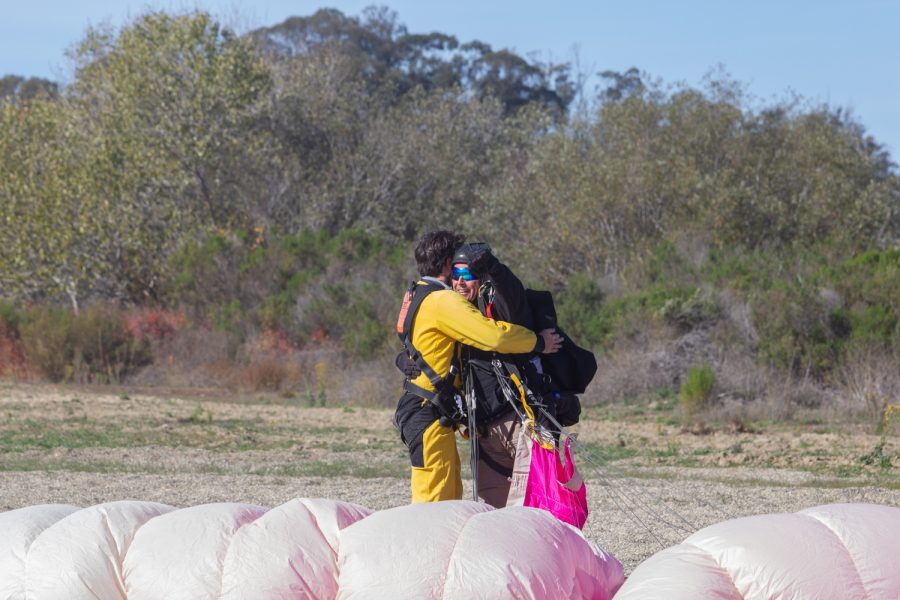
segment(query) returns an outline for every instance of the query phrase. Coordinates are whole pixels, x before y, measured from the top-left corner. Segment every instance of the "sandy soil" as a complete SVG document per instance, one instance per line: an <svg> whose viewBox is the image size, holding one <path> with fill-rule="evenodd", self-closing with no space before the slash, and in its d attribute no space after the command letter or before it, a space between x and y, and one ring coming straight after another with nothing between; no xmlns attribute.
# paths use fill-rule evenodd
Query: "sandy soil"
<svg viewBox="0 0 900 600"><path fill-rule="evenodd" d="M83 389L3 384L0 388L0 511L41 503L65 503L83 506L120 499L144 499L182 506L213 502L243 502L272 507L295 497L325 497L355 502L378 510L409 502L405 452L389 422L390 410L305 406L285 398L233 398L193 394L97 393ZM755 433L716 432L702 437L639 418L626 421L591 419L590 411L578 432L585 451L576 458L588 481L591 512L585 535L621 559L629 571L651 554L680 540L701 527L729 518L772 512L792 511L834 502L872 502L900 506L896 467L860 467L859 455L871 449L878 439L866 433L786 429Z"/></svg>

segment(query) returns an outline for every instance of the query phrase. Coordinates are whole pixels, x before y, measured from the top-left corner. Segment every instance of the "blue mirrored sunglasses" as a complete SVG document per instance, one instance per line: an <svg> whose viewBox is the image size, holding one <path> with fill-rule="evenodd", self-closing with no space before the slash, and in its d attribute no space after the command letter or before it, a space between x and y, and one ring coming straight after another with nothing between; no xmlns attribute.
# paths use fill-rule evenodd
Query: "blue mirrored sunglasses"
<svg viewBox="0 0 900 600"><path fill-rule="evenodd" d="M465 281L473 281L479 279L467 268L463 268L453 267L452 274L452 279L455 281L461 278Z"/></svg>

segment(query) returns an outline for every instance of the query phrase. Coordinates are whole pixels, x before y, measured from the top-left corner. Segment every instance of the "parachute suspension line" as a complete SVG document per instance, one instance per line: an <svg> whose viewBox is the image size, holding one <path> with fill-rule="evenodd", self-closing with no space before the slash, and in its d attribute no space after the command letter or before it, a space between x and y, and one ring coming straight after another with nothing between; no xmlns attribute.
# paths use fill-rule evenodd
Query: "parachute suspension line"
<svg viewBox="0 0 900 600"><path fill-rule="evenodd" d="M607 470L593 452L579 443L577 434L570 432L551 415L514 373L504 374L502 361L494 360L492 366L505 399L512 406L518 417L534 439L543 445L549 440L550 448L556 448L553 435L562 435L571 440L573 450L577 451L593 468L594 475L600 480L608 498L621 512L647 532L662 548L672 545L672 541L663 541L637 512L646 513L655 521L664 525L680 535L693 533L699 528L648 489L646 485L616 469L612 469L618 481L615 486L607 475ZM538 424L531 405L535 405L556 429L551 429ZM733 516L705 501L698 499L704 505L729 517ZM679 524L665 517L664 512L669 513L684 525ZM657 504L663 511L653 507Z"/></svg>
<svg viewBox="0 0 900 600"><path fill-rule="evenodd" d="M642 497L643 494L653 497L658 505L662 507L666 512L670 512L681 520L690 525L683 517L645 489L635 489L635 486L624 485L624 486L613 485L610 479L602 475L602 468L592 455L582 448L579 455L588 461L595 470L605 487L609 489L624 501L629 503L632 509L645 512L658 522L677 532L690 535L695 532L698 528L694 526L686 527L664 517L663 513L656 509Z"/></svg>
<svg viewBox="0 0 900 600"><path fill-rule="evenodd" d="M510 379L515 384L519 394L519 400L521 401L523 409L529 418L529 430L533 439L535 439L545 450L558 450L555 440L551 436L541 435L544 429L538 425L533 408L529 405L527 397L531 392L520 380L516 374L510 373Z"/></svg>
<svg viewBox="0 0 900 600"><path fill-rule="evenodd" d="M558 449L550 431L537 424L533 409L527 399L530 395L533 404L544 410L541 404L537 402L530 390L524 385L516 374L504 375L503 370L503 363L496 359L492 361L492 367L504 397L514 410L531 438L536 441L544 448L550 450ZM513 390L510 382L516 386L517 394Z"/></svg>
<svg viewBox="0 0 900 600"><path fill-rule="evenodd" d="M622 481L629 487L633 489L638 489L645 494L653 499L665 509L691 528L691 534L697 529L696 525L689 521L679 513L670 507L662 500L657 496L648 490L646 485L636 478L626 475L623 470L610 465L600 466L600 461L595 454L586 448L582 447L578 450L590 462L594 465L596 470L600 471L604 471ZM737 518L737 516L721 507L700 498L693 499L705 507L710 509L719 515L729 519Z"/></svg>
<svg viewBox="0 0 900 600"><path fill-rule="evenodd" d="M621 494L606 480L601 477L602 487L606 492L608 497L622 513L629 517L646 531L659 545L660 550L672 545L667 541L663 541L650 526L648 526L638 514L628 506L629 499ZM618 503L617 495L625 505Z"/></svg>
<svg viewBox="0 0 900 600"><path fill-rule="evenodd" d="M696 525L688 520L647 489L647 486L641 484L633 478L626 476L619 470L618 477L626 483L626 487L635 488L640 488L636 495L639 502L643 505L662 522L672 527L692 534L697 529ZM669 522L658 515L646 504L640 496L641 493L653 499L668 512L684 523L688 528L683 527ZM595 470L605 477L604 470L596 456L586 448L581 448L578 444L577 435L573 440L574 444L590 463L594 466ZM543 413L552 424L559 428L559 433L571 436L559 422L550 414L542 409Z"/></svg>
<svg viewBox="0 0 900 600"><path fill-rule="evenodd" d="M641 484L632 478L619 474L624 483L626 491L621 490L610 482L596 457L586 448L579 445L576 435L570 433L550 414L546 410L540 409L544 415L559 430L552 432L568 436L573 442L573 447L594 467L595 473L610 493L610 497L619 508L625 512L612 495L617 495L620 499L636 508L640 507L657 521L662 523L677 531L690 534L696 531L697 527L647 489L645 485ZM686 525L687 527L672 522L664 517L659 511L654 509L642 496L647 496ZM639 523L646 528L646 524L644 524L630 508L627 512L636 518ZM659 540L655 533L648 529L653 537Z"/></svg>
<svg viewBox="0 0 900 600"><path fill-rule="evenodd" d="M627 501L636 508L641 508L648 513L657 521L677 531L690 534L695 532L698 528L679 513L666 504L663 500L648 490L646 486L641 484L634 479L619 473L617 479L621 480L622 485L613 486L596 456L589 450L582 446L578 446L576 437L576 448L581 456L590 463L599 479L623 499ZM682 522L683 526L668 519L658 510L645 500L646 495L665 511L669 513Z"/></svg>
<svg viewBox="0 0 900 600"><path fill-rule="evenodd" d="M620 512L640 527L659 544L658 548L662 549L680 541L680 539L662 539L657 533L640 515L641 510L638 504L643 504L643 511L649 513L651 517L682 532L693 533L695 529L688 530L671 524L645 503L635 500L634 496L621 490L618 486L613 484L603 473L599 465L593 460L591 455L583 448L576 446L579 450L579 455L586 459L593 467L595 476L600 480L601 486L609 499ZM565 432L557 432L563 435L569 435ZM569 438L574 440L575 436Z"/></svg>
<svg viewBox="0 0 900 600"><path fill-rule="evenodd" d="M476 395L474 392L473 374L471 368L467 368L465 378L465 397L467 405L468 423L468 432L470 443L470 462L473 484L473 500L478 503L478 471L479 453L478 432L476 420Z"/></svg>
<svg viewBox="0 0 900 600"><path fill-rule="evenodd" d="M498 360L492 360L492 366L504 397L516 413L523 427L528 433L532 440L538 443L542 448L559 453L559 448L556 440L553 436L551 431L537 423L532 405L536 406L543 411L543 404L537 401L530 389L523 383L516 373L511 372L507 377L503 372L503 364ZM576 521L576 508L573 500L569 507L571 523ZM510 382L515 385L518 392L518 397L511 387ZM582 477L575 471L573 477ZM527 400L531 397L531 403ZM517 400L521 403L521 410L519 404Z"/></svg>
<svg viewBox="0 0 900 600"><path fill-rule="evenodd" d="M631 488L637 488L646 490L647 486L640 482L639 480L624 474L623 470L607 465L604 467L610 475L613 475L625 482L629 483ZM738 517L730 512L701 498L694 498L692 499L715 513L728 519L733 519ZM682 521L695 528L695 526L678 513L669 507L661 500L655 497L652 492L646 491L646 494L656 499L658 503L665 507L667 511L677 516ZM584 448L579 451L590 456L588 457L589 463L591 458L595 459L597 458ZM601 467L597 466L598 470Z"/></svg>
<svg viewBox="0 0 900 600"><path fill-rule="evenodd" d="M616 507L625 516L640 527L656 541L660 550L679 542L683 538L683 532L694 533L689 531L678 528L682 533L675 538L668 536L660 536L655 528L651 527L640 515L641 512L649 512L650 516L660 521L659 515L654 511L645 509L642 511L638 504L630 493L623 492L618 486L613 484L609 479L598 473L600 470L597 464L581 451L579 455L587 460L594 468L594 473L598 478L607 497Z"/></svg>
<svg viewBox="0 0 900 600"><path fill-rule="evenodd" d="M507 402L511 405L521 422L526 426L529 421L528 417L519 406L516 401L518 399L509 384L510 378L503 374L500 361L494 359L491 365L500 385L501 390ZM530 421L533 428L534 424L533 413Z"/></svg>
<svg viewBox="0 0 900 600"><path fill-rule="evenodd" d="M628 494L624 493L610 482L596 463L587 456L588 461L594 468L595 473L598 477L607 496L620 512L646 531L657 543L661 549L673 544L661 538L653 528L648 525L635 508L635 502ZM584 454L577 442L577 435L569 432L556 421L554 417L542 409L544 414L559 430L551 432L566 436L572 441L573 449L579 449L580 454Z"/></svg>
<svg viewBox="0 0 900 600"><path fill-rule="evenodd" d="M557 433L565 436L573 442L573 449L577 447L577 436L569 432L551 415L541 406L540 411L560 430L554 431L537 425L533 412L526 400L526 388L514 374L507 375L503 373L502 363L494 359L492 366L505 398L512 407L523 424L531 434L533 438L542 433L541 438L549 438L553 441L552 434ZM608 496L620 511L646 530L657 542L661 549L669 545L662 541L637 513L628 506L633 503L629 497L611 485L601 473L601 479ZM510 381L517 386L519 392L518 396L513 390ZM519 407L517 400L521 400L523 408Z"/></svg>
<svg viewBox="0 0 900 600"><path fill-rule="evenodd" d="M522 403L523 409L532 423L536 423L534 412L530 405L528 404L524 386L518 377L514 374L510 374L510 379L516 387L516 388L519 393L519 398Z"/></svg>

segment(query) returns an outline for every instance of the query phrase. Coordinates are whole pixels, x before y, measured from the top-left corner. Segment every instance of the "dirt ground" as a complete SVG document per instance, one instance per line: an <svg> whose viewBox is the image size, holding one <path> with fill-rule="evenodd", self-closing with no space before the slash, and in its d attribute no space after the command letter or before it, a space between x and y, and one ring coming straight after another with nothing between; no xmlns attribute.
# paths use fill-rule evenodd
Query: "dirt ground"
<svg viewBox="0 0 900 600"><path fill-rule="evenodd" d="M65 503L83 506L120 499L152 500L180 507L212 502L243 502L273 507L295 497L323 497L355 502L377 510L403 504L409 501L407 454L390 423L391 410L336 406L310 406L310 401L286 397L243 397L216 390L164 390L94 389L0 383L0 511L44 503ZM578 427L576 462L587 480L591 513L585 535L618 557L629 570L655 552L677 542L702 527L725 519L762 513L790 511L836 502L871 502L900 506L900 468L896 435L878 436L857 427L771 424L745 429L724 426L699 435L681 430L670 414L651 408L644 411L586 410ZM467 449L460 443L465 466Z"/></svg>

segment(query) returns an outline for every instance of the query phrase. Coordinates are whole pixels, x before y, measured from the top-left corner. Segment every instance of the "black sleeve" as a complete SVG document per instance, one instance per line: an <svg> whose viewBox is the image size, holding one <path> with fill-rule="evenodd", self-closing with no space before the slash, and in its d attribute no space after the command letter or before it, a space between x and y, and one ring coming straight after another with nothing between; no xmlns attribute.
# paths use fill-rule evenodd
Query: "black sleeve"
<svg viewBox="0 0 900 600"><path fill-rule="evenodd" d="M488 277L494 284L495 291L493 315L494 319L510 322L534 330L534 319L527 298L524 286L517 276L504 264L498 262L491 271Z"/></svg>

